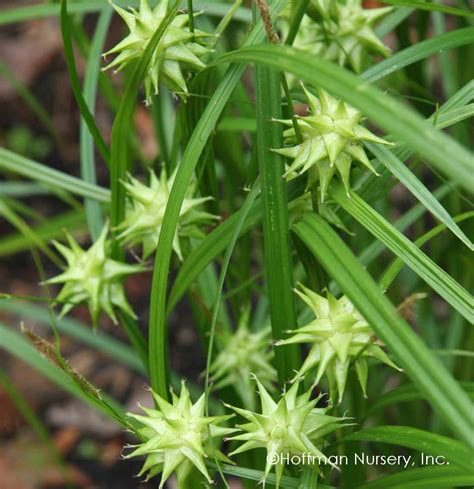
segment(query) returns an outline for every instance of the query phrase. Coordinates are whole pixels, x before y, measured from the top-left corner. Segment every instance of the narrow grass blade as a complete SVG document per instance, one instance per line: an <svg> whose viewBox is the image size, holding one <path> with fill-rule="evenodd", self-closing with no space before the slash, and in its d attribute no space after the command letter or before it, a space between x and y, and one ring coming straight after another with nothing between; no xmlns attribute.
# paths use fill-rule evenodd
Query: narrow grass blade
<svg viewBox="0 0 474 489"><path fill-rule="evenodd" d="M167 315L171 312L188 288L202 271L206 268L206 266L222 252L228 244L232 234L232 232L240 218L241 213L237 212L228 218L220 225L201 241L201 243L193 249L180 268L177 276L169 296L167 307ZM261 221L261 210L258 205L254 205L248 214L241 228L241 235L245 234L259 222Z"/></svg>
<svg viewBox="0 0 474 489"><path fill-rule="evenodd" d="M52 239L64 236L64 229L67 228L73 235L78 230L86 230L85 220L82 212L73 211L62 214L47 220L35 226L31 226L31 230L42 242L47 242ZM26 237L21 233L17 234L11 234L2 238L0 245L0 257L7 256L16 253L29 250L31 246L31 239Z"/></svg>
<svg viewBox="0 0 474 489"><path fill-rule="evenodd" d="M16 356L32 367L38 372L67 392L84 401L108 416L111 416L109 409L100 402L93 398L78 387L66 373L55 366L45 358L18 333L15 332L6 326L0 323L0 347L10 353ZM119 418L124 426L128 426L123 417L124 413L123 408L117 403L106 395L102 395L103 399L119 416L113 418L118 422Z"/></svg>
<svg viewBox="0 0 474 489"><path fill-rule="evenodd" d="M95 122L94 116L90 112L88 105L84 98L81 88L76 66L72 43L70 19L67 9L67 0L62 0L61 7L61 29L63 40L66 62L68 69L70 82L83 119L85 121L98 149L106 163L110 166L110 152Z"/></svg>
<svg viewBox="0 0 474 489"><path fill-rule="evenodd" d="M167 13L154 33L147 45L129 80L123 96L112 129L110 186L112 195L111 212L111 222L112 236L116 237L116 228L124 218L126 194L124 184L128 162L128 149L129 135L132 131L133 117L137 94L153 54L163 34L173 20L177 11L177 2L169 8ZM120 259L122 252L119 244L115 238L112 243L112 256Z"/></svg>
<svg viewBox="0 0 474 489"><path fill-rule="evenodd" d="M347 196L343 188L339 184L333 186L330 191L331 195L339 205L393 252L423 280L470 322L474 321L470 294L457 282L419 249L416 245L398 231L386 220L356 194L352 192Z"/></svg>
<svg viewBox="0 0 474 489"><path fill-rule="evenodd" d="M142 364L136 354L128 347L121 342L100 331L93 333L90 328L74 319L65 317L67 318L56 319L56 325L59 331L98 350L107 354L112 358L117 360L137 371L143 373L145 372ZM0 310L18 315L22 318L34 319L36 321L49 327L51 320L50 315L47 309L22 301L11 299L6 300L0 300Z"/></svg>
<svg viewBox="0 0 474 489"><path fill-rule="evenodd" d="M77 340L90 347L104 353L114 360L118 361L134 370L140 374L146 374L147 370L134 350L115 338L107 334L100 331L94 333L90 327L75 319L64 317L66 318L56 319L56 326L59 332ZM51 327L51 318L48 310L42 307L29 303L11 298L0 300L0 310L18 316L19 319L32 320L49 328ZM193 399L197 399L201 393L200 387L188 380L187 385ZM172 372L171 379L173 387L178 389L181 383L181 376ZM216 413L221 406L217 404L213 399L210 399L210 406Z"/></svg>
<svg viewBox="0 0 474 489"><path fill-rule="evenodd" d="M98 80L100 72L100 61L104 43L112 16L112 9L102 10L98 19L95 32L89 52L89 57L86 65L83 92L84 94L84 100L93 116L95 112L95 101L96 97ZM80 127L80 147L81 175L84 180L92 184L96 184L96 175L95 158L93 142L93 138L88 128L87 122L82 115ZM85 199L85 209L89 228L92 239L95 241L99 236L104 224L104 219L102 214L102 210L98 202L90 199Z"/></svg>
<svg viewBox="0 0 474 489"><path fill-rule="evenodd" d="M60 6L56 4L39 4L11 9L6 9L0 13L0 25L4 25L39 18L58 16L60 13ZM111 8L106 1L90 0L82 0L71 3L68 9L70 13L92 13ZM223 3L202 1L193 3L196 10L202 10L206 15L216 17L224 17L229 10L229 6ZM233 20L246 23L250 23L252 19L250 10L246 8L240 8L234 13ZM113 3L125 8L128 6L139 7L139 0L118 0ZM183 0L180 4L184 7L187 0Z"/></svg>
<svg viewBox="0 0 474 489"><path fill-rule="evenodd" d="M258 45L260 46L245 47L219 57L220 62L253 62L267 64L283 71L290 72L304 80L328 91L360 110L374 122L400 140L406 143L412 150L416 151L438 170L471 193L474 186L474 159L468 150L447 135L432 127L415 112L374 86L336 65L296 49L280 45ZM450 165L445 164L450 161Z"/></svg>
<svg viewBox="0 0 474 489"><path fill-rule="evenodd" d="M421 10L433 11L442 12L448 14L460 16L474 17L474 13L468 10L454 7L437 4L430 1L420 0L383 0L384 3L403 6Z"/></svg>
<svg viewBox="0 0 474 489"><path fill-rule="evenodd" d="M88 183L84 181L48 167L10 151L4 148L0 148L0 169L12 172L40 182L54 188L59 188L67 191L73 194L103 202L110 202L110 193L107 189Z"/></svg>
<svg viewBox="0 0 474 489"><path fill-rule="evenodd" d="M0 200L0 215L5 219L21 233L28 242L30 248L37 248L43 252L50 260L58 266L61 266L62 262L52 250L48 246L44 239L37 235L22 217L21 217L4 201Z"/></svg>
<svg viewBox="0 0 474 489"><path fill-rule="evenodd" d="M380 280L380 287L382 291L386 291L396 278L405 265L405 262L400 258L396 258L388 267ZM440 224L431 229L415 241L414 245L420 248L426 243L447 228L444 224ZM474 217L474 211L473 211L459 215L454 218L455 222L461 222L466 219Z"/></svg>
<svg viewBox="0 0 474 489"><path fill-rule="evenodd" d="M166 338L166 294L172 249L173 239L179 216L179 212L195 168L208 139L212 133L227 103L244 70L244 66L230 66L211 98L194 131L187 145L170 194L163 222L155 257L150 305L149 337L150 353L150 371L153 389L164 398L168 398L168 390L166 376L167 369ZM246 41L247 45L262 41L265 35L262 23L258 22L248 36ZM286 4L285 0L276 0L271 3L272 12L277 16Z"/></svg>
<svg viewBox="0 0 474 489"><path fill-rule="evenodd" d="M474 104L469 104L462 107L457 108L446 111L438 116L436 120L436 127L442 129L453 125L466 119L470 118L474 116Z"/></svg>
<svg viewBox="0 0 474 489"><path fill-rule="evenodd" d="M12 197L17 198L34 196L43 195L47 195L51 193L51 190L39 184L35 183L22 182L14 181L2 181L0 184L0 197Z"/></svg>
<svg viewBox="0 0 474 489"><path fill-rule="evenodd" d="M272 123L272 119L282 119L280 90L281 76L279 72L263 66L256 66L257 147L259 172L261 176L261 199L263 222L264 266L272 331L272 337L275 342L285 337L285 331L296 328L297 323L293 288L292 265L289 236L289 225L286 182L282 176L285 170L284 158L269 149L283 147L282 125ZM299 364L299 352L295 345L289 345L284 348L275 348L275 362L281 386L293 375Z"/></svg>
<svg viewBox="0 0 474 489"><path fill-rule="evenodd" d="M461 88L451 97L446 101L440 109L441 114L447 111L461 107L465 106L474 99L474 80L472 80L467 83Z"/></svg>
<svg viewBox="0 0 474 489"><path fill-rule="evenodd" d="M366 145L378 160L385 165L396 178L424 205L426 209L430 212L450 229L454 235L458 237L469 249L473 250L473 244L465 234L454 221L450 215L434 196L426 187L395 154L388 149L380 145L376 145L368 142Z"/></svg>
<svg viewBox="0 0 474 489"><path fill-rule="evenodd" d="M456 111L461 110L474 98L474 81L470 81L448 100L428 118L429 123L440 129L448 126L451 118L451 113L456 118ZM377 177L372 174L362 176L355 184L358 193L364 200L377 199L381 192L387 192L390 184L386 185L391 173L374 159L372 162L381 176ZM404 162L413 154L413 150L407 147L407 145L399 142L394 154ZM452 188L453 192L456 189Z"/></svg>
<svg viewBox="0 0 474 489"><path fill-rule="evenodd" d="M403 68L437 53L472 43L474 38L474 27L465 27L467 28L458 29L451 32L445 33L417 43L396 53L373 66L361 74L361 78L371 82L379 80Z"/></svg>
<svg viewBox="0 0 474 489"><path fill-rule="evenodd" d="M474 476L470 473L466 474L466 472L455 467L447 466L440 466L438 467L425 467L416 469L404 470L358 486L357 489L405 489L409 487L411 489L442 489L456 487L471 487L474 483Z"/></svg>
<svg viewBox="0 0 474 489"><path fill-rule="evenodd" d="M399 316L391 303L382 293L374 281L334 230L321 218L315 215L309 215L293 226L294 231L306 244L330 275L336 280L344 292L395 356L397 360L433 407L460 439L471 444L472 414L472 405L467 395L456 382L437 357L433 355L404 319Z"/></svg>
<svg viewBox="0 0 474 489"><path fill-rule="evenodd" d="M376 35L381 38L385 37L388 34L404 21L415 10L412 8L400 7L396 8L378 24L375 30Z"/></svg>
<svg viewBox="0 0 474 489"><path fill-rule="evenodd" d="M402 403L420 400L424 400L425 398L416 385L408 384L387 392L378 397L370 407L368 412L369 414L386 406L391 405L396 405ZM459 385L474 402L474 382L460 382Z"/></svg>
<svg viewBox="0 0 474 489"><path fill-rule="evenodd" d="M453 439L426 431L411 427L405 426L378 426L363 429L355 432L345 437L344 441L363 441L392 444L398 447L405 447L417 450L423 453L435 456L442 456L451 464L467 472L472 472L474 466L474 462L471 450L463 443Z"/></svg>
<svg viewBox="0 0 474 489"><path fill-rule="evenodd" d="M402 217L393 223L393 225L398 231L403 232L411 225L423 216L426 210L422 204L418 203L404 213ZM370 245L366 247L358 257L359 261L365 266L366 266L377 257L386 249L383 243L378 240L374 240ZM433 192L433 196L440 200L444 199L449 194L450 190L449 186L443 185Z"/></svg>
<svg viewBox="0 0 474 489"><path fill-rule="evenodd" d="M221 469L225 474L237 477L243 480L248 480L257 482L261 482L265 476L263 471L242 467L238 467L227 464L222 464ZM283 475L280 481L280 489L291 488L301 488L299 479ZM276 476L271 473L266 476L266 484L273 485L276 483ZM320 489L333 489L333 487L325 484L318 483L317 488ZM213 463L206 464L211 468L217 468Z"/></svg>

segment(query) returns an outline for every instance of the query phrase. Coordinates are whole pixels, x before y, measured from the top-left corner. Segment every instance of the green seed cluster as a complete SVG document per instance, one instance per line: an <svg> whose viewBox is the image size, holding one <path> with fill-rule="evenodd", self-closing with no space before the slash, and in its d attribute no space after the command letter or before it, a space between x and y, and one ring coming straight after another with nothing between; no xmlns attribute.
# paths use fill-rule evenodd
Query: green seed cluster
<svg viewBox="0 0 474 489"><path fill-rule="evenodd" d="M178 480L178 487L183 487L193 467L197 468L205 477L209 483L213 483L205 464L205 459L218 460L231 463L229 459L213 446L211 439L224 436L233 433L235 429L219 426L232 416L205 416L205 397L204 393L194 405L191 401L188 391L183 381L179 398L174 392L171 393L172 399L171 404L152 391L153 398L156 404L156 409L141 407L145 415L128 413L128 416L136 420L142 426L138 431L139 437L144 441L140 444L132 447L133 451L124 457L128 458L146 455L146 460L139 476L147 474L147 480L161 473L160 489L164 486L167 479L175 472Z"/></svg>
<svg viewBox="0 0 474 489"><path fill-rule="evenodd" d="M87 251L83 250L71 235L67 235L69 247L58 242L54 242L57 249L65 259L67 264L65 271L59 275L46 282L50 284L65 284L57 297L58 303L64 303L60 316L64 316L76 305L84 303L88 306L94 326L96 329L102 310L117 324L115 309L116 307L132 317L136 317L126 298L123 283L125 277L145 270L144 266L127 264L110 259L110 243L107 239L108 227L106 226L97 240Z"/></svg>
<svg viewBox="0 0 474 489"><path fill-rule="evenodd" d="M328 292L326 299L300 284L300 290L294 290L316 316L308 325L289 331L291 338L280 341L276 345L281 345L298 343L311 345L309 353L293 381L303 378L310 370L317 368L314 384L318 384L324 373L328 379L331 397L341 403L345 388L349 368L353 363L359 381L365 397L368 372L367 358L374 358L394 368L398 368L388 357L381 347L382 343L376 338L370 326L355 308L345 295L338 299Z"/></svg>
<svg viewBox="0 0 474 489"><path fill-rule="evenodd" d="M290 330L286 338L272 345L270 327L254 331L249 325L249 307L239 316L235 332L218 335L219 351L210 366L210 377L215 389L234 388L244 407L225 405L246 422L230 427L226 426L233 415L207 416L205 393L194 404L183 381L179 397L172 391L170 402L152 391L155 408L142 407L144 414L129 414L130 424L140 441L125 457L146 457L139 476L146 475L147 480L161 474L160 489L172 474L176 475L179 487L187 487L191 474L199 472L208 482L212 482L206 464L209 460L232 463L216 446L224 436L235 447L229 456L263 448L268 455L285 456L308 454L327 462L324 452L325 436L347 425L347 418L328 415L334 405L342 402L349 370L353 366L365 397L370 357L398 369L388 357L369 324L345 295L339 298L327 292L326 298L301 285L296 292L315 316L307 325ZM345 229L342 222L325 201L334 178L338 178L349 195L352 165L356 162L376 174L362 143L390 144L363 126L362 113L321 89L302 87L308 107L308 115L272 121L284 125L284 148L270 148L290 161L283 176L288 180L307 174L307 189L290 207L290 220L295 221L313 210L313 187L319 186L319 214L338 227ZM296 47L359 72L371 54L389 55L389 51L373 32L374 24L392 8L364 10L359 0L312 0L295 40ZM75 305L87 303L95 327L103 311L115 322L117 309L135 318L124 292L124 281L127 276L146 270L142 264L131 265L111 259L107 225L97 241L87 250L83 250L71 236L67 236L69 246L54 243L67 262L66 271L47 282L65 284L56 299L64 304L61 315L66 315ZM203 41L211 36L203 31L188 29L189 15L179 12L168 26L154 51L145 76L146 103L150 103L162 84L185 99L189 95L185 70L199 71L205 67L203 59L210 51ZM144 261L156 250L177 169L170 174L163 168L160 174L150 171L147 184L129 175L123 184L128 199L125 219L113 230L114 239L125 245L141 247ZM117 55L107 67L121 70L141 57L152 37L164 20L169 7L169 0L160 0L153 9L146 0L141 0L139 9L125 10L114 5L130 31L126 38L105 54ZM210 197L198 195L196 182L192 183L181 206L172 246L179 260L183 260L192 240L205 237L204 228L220 218L203 209ZM294 343L309 345L309 352L286 390L276 402L277 373L273 365L273 348ZM325 377L331 397L324 407L320 407L322 396L311 398L313 388ZM276 484L278 488L284 469L283 458L275 464ZM263 483L273 469L267 458ZM304 389L302 385L309 380L313 387Z"/></svg>
<svg viewBox="0 0 474 489"><path fill-rule="evenodd" d="M363 141L388 145L388 143L361 125L362 114L342 101L336 99L323 90L318 90L318 97L303 87L310 112L308 116L298 117L296 121L300 135L296 134L293 120L274 120L288 127L284 132L286 147L272 150L294 161L288 167L284 176L289 180L295 178L313 168L316 168L316 177L319 181L321 202L324 202L328 189L333 178L337 173L348 193L350 189L350 175L353 162L357 161L375 174L376 173L362 145ZM308 180L308 188L316 183L314 177Z"/></svg>
<svg viewBox="0 0 474 489"><path fill-rule="evenodd" d="M210 35L198 30L191 32L187 26L189 19L188 14L178 13L166 29L153 53L145 79L146 101L150 105L153 95L159 93L159 82L163 83L183 98L188 97L188 90L183 68L184 67L194 70L201 70L205 65L201 58L210 52L209 48L201 42ZM165 18L169 4L169 0L160 0L153 10L149 5L147 0L141 0L139 11L132 8L128 11L112 4L117 13L121 16L130 31L129 35L104 55L116 54L116 57L105 69L113 68L120 70L141 57L150 40Z"/></svg>
<svg viewBox="0 0 474 489"><path fill-rule="evenodd" d="M229 386L233 386L239 394L243 404L251 409L255 409L255 391L251 377L254 374L270 392L275 392L274 382L277 377L276 371L272 365L273 353L270 342L271 332L269 327L256 332L250 331L248 327L249 313L248 309L242 313L238 327L235 334L221 338L222 348L211 365L210 370L214 387L218 389Z"/></svg>
<svg viewBox="0 0 474 489"><path fill-rule="evenodd" d="M311 0L308 15L305 15L293 45L314 55L350 68L359 73L368 60L370 54L377 54L383 56L388 56L390 51L377 36L373 29L375 24L392 10L392 7L364 9L361 0Z"/></svg>
<svg viewBox="0 0 474 489"><path fill-rule="evenodd" d="M149 186L128 175L128 181L124 183L129 199L129 205L126 216L118 228L119 238L125 243L133 245L141 244L143 249L143 257L147 258L156 249L166 208L173 183L176 175L176 171L168 178L166 171L163 167L159 178L151 170ZM220 218L202 210L202 206L210 197L193 198L195 191L194 186L190 186L180 210L179 220L173 243L173 248L181 261L183 256L181 243L183 239L205 237L200 227Z"/></svg>

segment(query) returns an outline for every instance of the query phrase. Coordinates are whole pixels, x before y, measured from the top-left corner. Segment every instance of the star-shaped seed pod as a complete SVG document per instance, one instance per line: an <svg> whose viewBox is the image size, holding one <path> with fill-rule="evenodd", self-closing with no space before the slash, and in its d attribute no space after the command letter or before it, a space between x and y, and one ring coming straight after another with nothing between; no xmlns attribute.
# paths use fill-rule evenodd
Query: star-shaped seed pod
<svg viewBox="0 0 474 489"><path fill-rule="evenodd" d="M128 413L128 416L134 418L142 427L137 430L137 434L142 443L128 447L135 449L124 457L146 456L146 460L138 476L147 475L146 481L161 473L161 481L159 487L161 489L172 473L176 473L178 487L188 487L184 484L195 466L210 484L212 480L204 463L207 459L223 461L229 463L233 463L213 445L212 439L225 436L237 430L219 426L234 415L220 416L205 416L205 393L201 396L194 405L191 400L189 393L183 380L179 397L172 391L172 402L168 402L151 390L157 409L140 406L146 415Z"/></svg>
<svg viewBox="0 0 474 489"><path fill-rule="evenodd" d="M390 51L377 36L373 29L375 24L386 15L394 9L390 7L366 9L362 7L361 0L312 0L308 10L309 16L304 17L294 42L294 46L330 61L334 61L342 66L349 66L357 73L361 72L369 54L377 54L388 57Z"/></svg>
<svg viewBox="0 0 474 489"><path fill-rule="evenodd" d="M292 120L274 120L288 127L284 132L285 143L288 147L272 150L293 160L284 176L289 180L305 172L312 167L316 167L319 180L321 201L324 202L330 182L337 172L347 192L350 188L350 174L353 161L357 161L376 174L361 143L365 141L387 145L391 145L361 125L363 117L361 113L344 102L333 97L323 90L318 90L318 98L302 86L307 98L310 115L302 117L298 117L297 122L302 141L299 145ZM310 187L315 181L309 181Z"/></svg>
<svg viewBox="0 0 474 489"><path fill-rule="evenodd" d="M267 452L267 460L265 468L263 485L274 464L278 489L285 464L285 457L304 454L308 457L312 467L317 466L318 461L332 465L325 455L320 451L324 443L323 436L332 432L344 426L345 418L334 417L326 414L329 407L319 408L315 407L322 396L311 400L311 389L298 397L298 383L293 384L289 390L282 395L278 402L275 402L263 385L256 378L261 404L261 413L254 412L232 406L228 406L249 422L237 427L245 433L232 436L230 440L245 442L231 453L230 456L250 450L261 448L265 448Z"/></svg>
<svg viewBox="0 0 474 489"><path fill-rule="evenodd" d="M46 283L50 284L65 283L57 298L58 302L65 302L60 314L60 318L64 316L76 305L83 303L88 305L94 327L96 328L102 310L117 324L117 320L114 308L116 307L133 317L136 317L126 298L123 283L125 277L132 274L141 272L145 270L144 266L127 264L110 259L109 244L107 240L108 226L106 225L97 240L87 251L83 250L71 235L67 234L68 247L56 241L53 242L58 251L63 255L67 263L65 271L61 274L48 280Z"/></svg>
<svg viewBox="0 0 474 489"><path fill-rule="evenodd" d="M270 340L271 331L269 327L256 332L250 331L248 327L249 317L249 310L245 309L241 315L238 327L235 333L221 339L223 347L211 365L210 369L212 381L215 383L214 387L218 389L228 386L233 386L248 409L255 409L255 385L251 377L255 374L269 391L274 391L274 383L277 377L277 373L271 363L274 356Z"/></svg>
<svg viewBox="0 0 474 489"><path fill-rule="evenodd" d="M199 30L191 32L187 26L189 18L187 13L178 13L165 31L152 55L145 78L146 103L150 105L152 95L159 93L159 82L161 82L185 99L188 94L187 84L183 73L183 65L193 70L200 70L206 66L200 58L212 51L202 44L202 39L211 36ZM129 63L140 58L152 37L166 16L169 4L169 0L159 0L158 4L152 9L149 5L147 0L141 0L139 10L131 8L129 12L111 3L117 13L122 17L130 31L129 35L104 55L119 54L105 69L114 68L121 70Z"/></svg>
<svg viewBox="0 0 474 489"><path fill-rule="evenodd" d="M145 259L156 249L167 204L176 173L176 170L169 179L163 167L159 180L154 172L150 171L150 182L148 186L129 175L127 182L123 182L130 200L125 219L117 228L120 233L118 238L131 245L142 244L143 248L143 258ZM220 218L201 210L202 204L212 197L193 198L194 190L194 185L191 185L181 207L178 223L173 243L173 249L182 261L181 239L185 238L202 238L204 235L199 226L207 224Z"/></svg>
<svg viewBox="0 0 474 489"><path fill-rule="evenodd" d="M367 359L372 357L396 369L400 370L389 358L382 349L383 344L377 339L368 323L355 308L345 295L338 299L328 292L326 299L300 284L301 291L294 289L298 295L310 308L316 317L313 321L302 327L289 332L292 336L276 343L277 346L298 343L308 343L312 345L307 357L293 380L296 381L304 376L313 368L318 367L314 384L318 384L325 373L329 383L331 399L336 399L339 404L342 400L345 388L348 371L353 361L361 388L365 397L368 372Z"/></svg>

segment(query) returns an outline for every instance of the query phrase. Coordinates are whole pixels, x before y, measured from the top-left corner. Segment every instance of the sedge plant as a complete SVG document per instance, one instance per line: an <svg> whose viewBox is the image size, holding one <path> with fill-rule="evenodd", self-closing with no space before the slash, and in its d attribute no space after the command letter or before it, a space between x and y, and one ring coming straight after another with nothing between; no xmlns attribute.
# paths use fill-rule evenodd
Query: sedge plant
<svg viewBox="0 0 474 489"><path fill-rule="evenodd" d="M61 6L51 4L0 11L0 23L6 24L42 16L59 16L70 83L81 114L80 176L74 176L6 148L0 148L0 171L7 177L0 187L0 213L12 230L0 243L0 256L14 262L16 253L30 249L39 273L39 297L15 297L2 282L0 308L8 313L12 324L0 324L0 346L119 424L129 439L120 463L141 459L139 477L160 488L230 487L302 487L434 487L472 486L472 350L472 299L468 291L471 242L469 235L474 168L468 119L473 115L474 86L467 67L474 54L472 16L463 1L448 6L440 2L363 2L359 0L278 0L194 2L151 0L96 3L62 0ZM70 336L108 354L147 380L150 404L133 409L99 391L67 362L61 352L61 337ZM174 371L168 331L189 319L200 340L205 371L191 365L192 376L184 383L182 371ZM347 462L356 455L393 455L403 450L413 463L408 468ZM150 157L133 122L138 107L154 127L156 153ZM45 192L72 208L44 219L27 198L42 199ZM18 94L51 132L52 124L42 102L17 80ZM98 123L95 98L103 99L114 125L109 129ZM148 311L128 297L127 281L137 280ZM54 344L28 327L33 321L52 326ZM115 24L120 40L106 49L107 35ZM84 85L77 70L79 52L86 59ZM91 12L98 19L92 38L85 26ZM90 313L87 325L76 318L76 312L84 305ZM438 462L423 464L420 453ZM20 333L18 315L26 324Z"/></svg>

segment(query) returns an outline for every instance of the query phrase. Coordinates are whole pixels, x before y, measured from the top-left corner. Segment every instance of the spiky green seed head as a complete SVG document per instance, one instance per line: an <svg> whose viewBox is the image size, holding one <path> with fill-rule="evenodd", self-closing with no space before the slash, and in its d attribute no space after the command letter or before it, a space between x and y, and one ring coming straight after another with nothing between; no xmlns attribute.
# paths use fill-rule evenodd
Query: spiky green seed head
<svg viewBox="0 0 474 489"><path fill-rule="evenodd" d="M57 249L65 259L67 263L65 271L56 277L50 279L45 283L52 284L65 283L57 297L58 302L65 302L59 317L65 316L75 305L87 303L95 329L102 310L117 324L117 320L114 308L118 308L131 316L136 317L126 298L123 283L126 276L146 270L140 265L131 265L116 261L110 258L110 244L107 240L108 226L105 226L96 242L87 251L83 250L72 236L67 233L68 247L58 242L53 242Z"/></svg>
<svg viewBox="0 0 474 489"><path fill-rule="evenodd" d="M151 390L157 409L140 406L146 415L128 413L128 416L136 420L142 426L137 431L137 435L144 442L130 447L134 450L124 458L145 456L146 460L138 476L147 475L147 480L161 473L160 489L164 486L167 479L175 472L178 482L178 487L185 487L185 482L194 467L212 484L212 480L205 465L206 460L216 459L228 463L233 463L213 445L211 439L226 436L237 430L219 426L233 416L205 416L205 393L201 396L194 405L191 400L189 393L183 380L179 397L172 391L172 399L170 403Z"/></svg>
<svg viewBox="0 0 474 489"><path fill-rule="evenodd" d="M143 183L129 175L127 181L123 183L129 198L129 204L125 218L117 228L119 232L118 239L131 245L143 244L143 257L147 258L156 249L166 208L173 183L176 175L176 171L168 178L166 171L163 167L159 178L151 170L149 186ZM173 242L173 249L182 261L182 254L181 240L189 238L202 238L204 234L199 227L220 218L202 210L202 204L212 198L210 197L193 198L194 190L194 185L190 185L187 195L182 204Z"/></svg>
<svg viewBox="0 0 474 489"><path fill-rule="evenodd" d="M325 373L329 383L331 399L336 399L340 404L344 393L348 371L353 361L359 382L365 397L367 383L368 369L367 358L374 358L396 369L400 370L390 359L382 349L383 344L376 338L371 327L345 295L338 299L328 292L326 299L300 284L300 290L294 290L298 295L310 308L315 315L315 319L306 325L290 332L292 336L287 339L278 342L276 346L300 343L308 343L312 345L308 354L300 369L292 381L296 381L306 375L312 368L317 368L315 381L316 385Z"/></svg>
<svg viewBox="0 0 474 489"><path fill-rule="evenodd" d="M298 383L293 384L289 390L284 393L276 403L260 381L256 378L261 404L261 412L259 413L235 407L228 406L249 422L238 426L244 433L232 436L231 440L245 442L231 453L230 456L250 450L261 448L266 449L267 455L263 484L274 465L278 487L284 468L284 457L294 455L308 454L325 463L330 462L321 451L324 443L323 436L336 430L344 425L345 418L334 417L326 414L330 407L320 408L315 407L321 398L311 399L311 389L298 397ZM274 454L279 455L273 459L277 464L271 464Z"/></svg>
<svg viewBox="0 0 474 489"><path fill-rule="evenodd" d="M189 18L187 13L178 13L165 31L152 55L145 78L146 103L150 105L152 96L159 93L159 81L165 85L185 99L188 95L188 89L183 71L184 67L197 71L205 67L201 58L212 51L203 44L203 39L211 36L197 29L192 33L187 26ZM125 22L130 32L127 37L103 55L118 54L115 59L104 69L114 68L118 71L142 56L150 40L165 18L169 4L169 0L160 0L153 10L149 5L147 0L141 0L139 10L131 8L127 11L111 3L113 7Z"/></svg>
<svg viewBox="0 0 474 489"><path fill-rule="evenodd" d="M210 371L212 380L216 389L231 386L235 388L246 407L250 409L255 409L255 400L256 395L255 384L252 379L252 375L256 375L269 391L274 391L274 383L277 377L277 373L271 363L274 356L270 340L271 331L269 327L256 332L248 330L249 314L248 308L242 313L238 327L235 333L221 339L223 347L211 365Z"/></svg>
<svg viewBox="0 0 474 489"><path fill-rule="evenodd" d="M288 147L272 150L294 161L289 165L284 176L289 180L304 173L312 167L316 167L320 188L321 202L324 202L330 182L337 173L348 193L350 189L350 175L352 164L355 160L360 163L375 174L376 173L362 145L364 141L386 145L390 144L361 125L363 117L361 113L344 102L333 97L323 90L319 89L317 97L303 86L308 103L310 114L296 119L303 142L298 143L292 120L274 120L288 127L284 132L285 143ZM315 183L311 180L309 186Z"/></svg>
<svg viewBox="0 0 474 489"><path fill-rule="evenodd" d="M370 54L377 54L388 57L390 51L377 36L373 30L376 23L391 11L392 7L369 9L364 9L360 0L311 0L308 15L304 17L294 42L294 46L324 59L335 62L342 66L350 67L357 73L361 72Z"/></svg>

